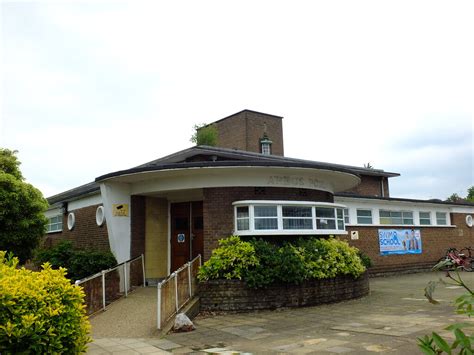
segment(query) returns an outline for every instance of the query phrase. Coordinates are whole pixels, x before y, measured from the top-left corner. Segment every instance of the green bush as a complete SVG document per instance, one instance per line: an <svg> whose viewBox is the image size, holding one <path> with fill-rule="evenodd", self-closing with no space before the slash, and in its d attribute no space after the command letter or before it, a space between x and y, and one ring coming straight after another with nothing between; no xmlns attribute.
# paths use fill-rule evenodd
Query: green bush
<svg viewBox="0 0 474 355"><path fill-rule="evenodd" d="M338 240L334 238L325 239L309 238L306 239L300 238L297 243L304 251L304 256L306 267L308 270L309 278L317 279L332 278L338 275L351 275L358 278L365 270L358 253L358 249L349 246L346 242Z"/></svg>
<svg viewBox="0 0 474 355"><path fill-rule="evenodd" d="M373 263L370 257L361 251L359 251L358 254L359 258L361 259L362 263L363 264L365 268L369 268L373 266Z"/></svg>
<svg viewBox="0 0 474 355"><path fill-rule="evenodd" d="M67 269L67 277L73 280L78 280L114 266L117 264L116 260L112 253L108 252L89 250L82 250L73 248L72 242L68 241L63 241L50 248L37 250L34 262L38 266L39 266L46 262L50 263L53 268L57 268L62 267Z"/></svg>
<svg viewBox="0 0 474 355"><path fill-rule="evenodd" d="M53 270L49 264L43 265L43 270L36 272L22 268L18 268L18 258L6 258L5 252L0 251L0 354L7 354L75 354L85 352L87 343L91 341L88 335L90 328L83 303L84 294L81 288L71 284L65 276L65 269Z"/></svg>
<svg viewBox="0 0 474 355"><path fill-rule="evenodd" d="M245 280L249 287L264 287L275 282L292 283L298 284L308 279L318 279L333 278L339 275L351 275L358 278L365 270L357 249L350 246L345 242L332 238L326 239L310 237L297 239L294 243L285 242L281 247L261 239L253 239L245 243L235 236L220 242L221 246L213 251L213 255L200 269L200 280L224 278L236 278ZM238 258L240 254L246 256L240 264L233 259ZM251 258L252 262L245 262Z"/></svg>
<svg viewBox="0 0 474 355"><path fill-rule="evenodd" d="M239 237L235 236L230 237L219 241L219 248L213 250L211 258L200 269L198 275L199 280L220 279L218 278L233 279L242 279L244 272L254 265L255 267L258 263L254 247L248 242L241 241Z"/></svg>
<svg viewBox="0 0 474 355"><path fill-rule="evenodd" d="M275 270L280 265L280 258L278 254L278 249L275 245L261 239L255 239L250 242L252 244L259 259L259 263L253 267L246 270L244 278L250 287L261 287L269 285L277 281Z"/></svg>

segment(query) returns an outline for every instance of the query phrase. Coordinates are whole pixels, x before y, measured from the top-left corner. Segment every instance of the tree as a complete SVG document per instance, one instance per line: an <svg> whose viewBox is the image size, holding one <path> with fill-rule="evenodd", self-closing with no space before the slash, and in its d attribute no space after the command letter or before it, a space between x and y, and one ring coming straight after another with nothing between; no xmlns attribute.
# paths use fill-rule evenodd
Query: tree
<svg viewBox="0 0 474 355"><path fill-rule="evenodd" d="M194 125L195 132L191 138L190 141L198 145L217 146L218 136L217 127L213 124L209 125L205 124L201 124L199 125Z"/></svg>
<svg viewBox="0 0 474 355"><path fill-rule="evenodd" d="M44 214L48 206L47 202L43 197L40 191L30 184L25 182L23 177L19 168L20 163L16 156L17 151L0 148L0 250L12 252L18 257L22 263L32 257L33 250L38 246L40 239L44 234L47 221Z"/></svg>
<svg viewBox="0 0 474 355"><path fill-rule="evenodd" d="M466 198L468 201L473 202L474 202L474 186L470 186L472 187L468 188L468 194Z"/></svg>
<svg viewBox="0 0 474 355"><path fill-rule="evenodd" d="M454 193L445 200L448 202L474 202L474 186L472 186L467 189L467 196L464 198L460 197L457 193Z"/></svg>
<svg viewBox="0 0 474 355"><path fill-rule="evenodd" d="M454 193L445 200L448 202L458 202L462 201L462 198L456 193Z"/></svg>

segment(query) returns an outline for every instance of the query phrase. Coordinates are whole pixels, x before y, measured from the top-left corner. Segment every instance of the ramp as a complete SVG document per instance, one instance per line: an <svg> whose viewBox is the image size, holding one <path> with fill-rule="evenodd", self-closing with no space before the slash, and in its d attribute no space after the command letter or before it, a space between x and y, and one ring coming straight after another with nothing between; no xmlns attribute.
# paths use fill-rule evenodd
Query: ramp
<svg viewBox="0 0 474 355"><path fill-rule="evenodd" d="M91 334L93 338L144 338L158 335L157 326L157 287L141 287L129 294L127 298L123 298L108 306L106 311L98 313L90 317L90 322L92 327Z"/></svg>

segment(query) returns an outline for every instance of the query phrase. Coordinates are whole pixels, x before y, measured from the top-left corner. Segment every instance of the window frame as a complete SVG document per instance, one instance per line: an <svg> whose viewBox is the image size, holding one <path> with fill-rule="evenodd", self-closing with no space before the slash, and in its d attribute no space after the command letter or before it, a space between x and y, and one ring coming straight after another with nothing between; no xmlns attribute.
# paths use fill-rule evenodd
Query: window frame
<svg viewBox="0 0 474 355"><path fill-rule="evenodd" d="M438 226L448 226L448 214L447 212L443 212L437 211L435 212L436 224ZM444 218L441 218L438 216L441 214L445 215L444 216ZM440 219L441 220L444 219L444 222L446 223L439 223Z"/></svg>
<svg viewBox="0 0 474 355"><path fill-rule="evenodd" d="M414 211L412 210L394 210L384 209L380 209L378 210L379 214L379 224L382 225L394 225L413 226L415 225L414 216ZM383 215L381 214L386 212L390 215L388 216L381 216ZM382 219L389 219L387 223L382 222ZM394 220L395 218L400 219L400 223L398 223ZM395 217L397 216L392 216L392 214L400 214L400 216ZM411 214L411 217L406 217L405 214ZM406 220L411 221L411 223L406 223Z"/></svg>
<svg viewBox="0 0 474 355"><path fill-rule="evenodd" d="M63 230L63 217L62 213L51 217L47 217L48 221L48 222L46 225L46 234L62 232ZM52 222L53 218L54 220L55 218L59 220L56 222ZM56 225L56 229L52 229L53 224L55 227ZM58 227L59 225L59 229Z"/></svg>
<svg viewBox="0 0 474 355"><path fill-rule="evenodd" d="M356 219L357 225L373 225L374 217L373 209L367 208L357 208L356 211ZM370 222L368 223L361 223L359 219L360 218L369 218L369 216L359 216L359 211L366 211L370 212Z"/></svg>
<svg viewBox="0 0 474 355"><path fill-rule="evenodd" d="M345 227L343 209L347 206L335 203L308 201L283 201L261 200L247 200L243 201L236 201L233 203L234 209L234 234L239 235L314 235L343 235L347 234ZM277 217L267 217L270 218L277 218L277 229L255 229L255 219L260 217L255 217L254 210L256 206L277 206ZM317 219L326 219L316 215L316 209L319 208L331 208L334 212L334 218L326 218L334 221L334 229L317 229ZM249 230L237 230L237 207L248 207L249 211ZM284 207L311 207L311 217L307 216L303 217L296 216L296 217L283 216L283 211ZM306 228L298 229L284 228L285 223L284 220L291 220L289 219L311 220L311 229ZM342 218L338 218L338 209L341 211L339 215L342 213Z"/></svg>
<svg viewBox="0 0 474 355"><path fill-rule="evenodd" d="M348 209L347 207L343 209L344 219L344 224L346 225L350 224L350 216L349 207Z"/></svg>
<svg viewBox="0 0 474 355"><path fill-rule="evenodd" d="M261 154L267 155L271 155L271 143L267 142L261 142Z"/></svg>
<svg viewBox="0 0 474 355"><path fill-rule="evenodd" d="M422 226L431 226L433 225L432 220L432 215L431 211L419 211L418 215L419 217L419 225ZM426 217L422 217L422 214L428 214L428 218ZM422 220L426 221L427 219L429 223L422 223Z"/></svg>

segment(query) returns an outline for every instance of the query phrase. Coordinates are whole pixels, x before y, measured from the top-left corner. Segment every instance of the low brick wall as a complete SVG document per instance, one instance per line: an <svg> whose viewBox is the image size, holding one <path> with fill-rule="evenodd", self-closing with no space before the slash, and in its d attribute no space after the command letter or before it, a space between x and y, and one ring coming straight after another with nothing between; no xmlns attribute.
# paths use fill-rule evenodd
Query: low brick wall
<svg viewBox="0 0 474 355"><path fill-rule="evenodd" d="M244 281L236 280L211 280L199 283L199 294L201 302L201 311L232 311L236 312L278 308L283 307L294 307L309 306L327 303L332 303L361 297L369 294L369 283L368 272L356 279L350 276L341 276L332 279L316 280L307 281L299 285L289 284L275 284L265 288L258 289L248 288Z"/></svg>

